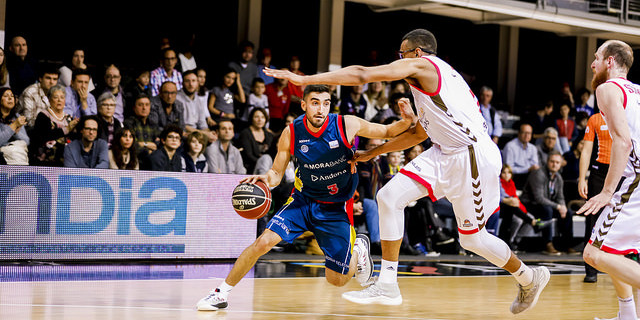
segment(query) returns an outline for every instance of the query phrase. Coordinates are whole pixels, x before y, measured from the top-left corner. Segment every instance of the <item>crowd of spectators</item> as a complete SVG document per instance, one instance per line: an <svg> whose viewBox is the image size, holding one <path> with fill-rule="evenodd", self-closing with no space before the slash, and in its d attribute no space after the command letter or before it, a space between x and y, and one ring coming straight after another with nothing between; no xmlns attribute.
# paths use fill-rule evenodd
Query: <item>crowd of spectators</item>
<svg viewBox="0 0 640 320"><path fill-rule="evenodd" d="M72 49L71 61L63 66L35 62L29 57L27 39L17 36L10 40L9 51L0 50L0 158L1 164L207 173L262 174L272 165L276 142L285 125L301 114L302 88L281 79L273 79L264 75L264 67L273 68L270 49L262 48L254 60L255 47L249 42L241 43L237 59L228 62L226 71L210 76L214 85L209 88L207 70L198 67L198 58L191 51L179 52L168 45L159 50L159 63L154 70L138 70L126 76L130 83L123 83L124 76L117 65L109 64L98 71L88 70L83 49ZM485 118L490 136L502 149L505 166L503 170L502 227L489 229L516 247L516 235L522 221L543 233L546 253L559 254L552 242L555 223L564 237L571 235L572 210L566 203L579 198L576 191L581 141L588 117L597 109L589 103L592 94L587 90L579 90L579 102L573 102L571 91L564 87L562 98L542 104L515 126L517 137L505 142L503 114L491 105L494 90L484 85L476 94L481 113ZM389 83L375 82L362 86L332 88L333 112L361 117L371 122L390 123L401 118L397 101L412 94L404 81ZM373 249L380 247L375 193L413 157L430 146L428 141L404 152L394 153L359 164L360 182L355 212L371 237ZM448 214L433 208L443 207L426 198L408 205L405 252L431 254L435 245L446 245L453 241L454 231L448 231L441 218ZM290 173L275 194L287 198L293 179ZM300 74L300 58L293 56L287 69ZM376 140L356 142L360 148L371 147L384 142ZM283 199L274 199L275 205L284 203ZM562 249L570 251L572 245L566 244ZM522 191L520 202L516 190Z"/></svg>

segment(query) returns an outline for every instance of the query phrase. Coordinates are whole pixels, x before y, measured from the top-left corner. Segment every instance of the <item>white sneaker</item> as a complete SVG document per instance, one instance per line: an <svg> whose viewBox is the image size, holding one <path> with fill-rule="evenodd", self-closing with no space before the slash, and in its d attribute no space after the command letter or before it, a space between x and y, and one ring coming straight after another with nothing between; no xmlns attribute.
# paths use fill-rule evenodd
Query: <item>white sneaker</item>
<svg viewBox="0 0 640 320"><path fill-rule="evenodd" d="M364 304L369 304L398 305L402 304L402 297L397 283L387 283L375 282L374 284L360 291L352 291L343 293L342 297L347 300L355 303Z"/></svg>
<svg viewBox="0 0 640 320"><path fill-rule="evenodd" d="M517 285L519 289L518 295L510 307L510 311L514 314L518 314L535 306L542 291L547 284L550 278L550 272L546 267L542 266L541 267L533 268L533 279L532 283L525 287L519 284Z"/></svg>
<svg viewBox="0 0 640 320"><path fill-rule="evenodd" d="M362 286L366 286L369 282L373 273L373 263L372 258L370 254L370 240L366 235L362 234L358 234L355 241L354 246L354 253L357 259L357 270L355 274L356 279Z"/></svg>
<svg viewBox="0 0 640 320"><path fill-rule="evenodd" d="M595 317L594 320L619 320L619 312L618 315L616 317L612 318L607 318L609 319Z"/></svg>
<svg viewBox="0 0 640 320"><path fill-rule="evenodd" d="M227 301L227 297L223 296L220 291L221 290L217 288L209 292L209 295L202 299L198 301L197 306L197 310L202 311L212 311L226 308L228 305Z"/></svg>

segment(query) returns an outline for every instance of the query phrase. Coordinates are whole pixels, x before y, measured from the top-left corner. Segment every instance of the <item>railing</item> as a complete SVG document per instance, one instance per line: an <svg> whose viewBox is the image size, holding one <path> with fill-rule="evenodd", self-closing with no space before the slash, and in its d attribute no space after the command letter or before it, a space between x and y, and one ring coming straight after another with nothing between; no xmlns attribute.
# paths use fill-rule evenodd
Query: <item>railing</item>
<svg viewBox="0 0 640 320"><path fill-rule="evenodd" d="M552 8L557 8L568 9L580 12L590 13L616 17L620 20L621 24L631 20L640 20L640 0L538 0L535 1L540 8L548 10ZM521 1L533 2L529 0L523 0Z"/></svg>

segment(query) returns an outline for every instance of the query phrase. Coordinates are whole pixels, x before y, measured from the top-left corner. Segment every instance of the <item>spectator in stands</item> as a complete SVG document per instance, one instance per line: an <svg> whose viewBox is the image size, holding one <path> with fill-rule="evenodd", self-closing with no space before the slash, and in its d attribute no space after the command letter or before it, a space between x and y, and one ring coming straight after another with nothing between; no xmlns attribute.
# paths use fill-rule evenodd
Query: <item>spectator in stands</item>
<svg viewBox="0 0 640 320"><path fill-rule="evenodd" d="M367 107L367 102L363 95L363 87L364 86L360 85L350 87L350 94L344 97L341 102L340 109L340 113L343 115L355 115L359 117L364 118L364 114Z"/></svg>
<svg viewBox="0 0 640 320"><path fill-rule="evenodd" d="M275 65L271 65L272 55L270 48L263 48L258 54L258 62L259 62L257 66L258 72L259 77L264 81L265 86L270 84L274 82L274 78L264 74L264 68L276 69Z"/></svg>
<svg viewBox="0 0 640 320"><path fill-rule="evenodd" d="M572 144L578 134L575 122L570 116L571 109L568 103L561 104L559 109L560 117L556 121L556 127L558 134L558 141L560 152L564 153L569 151Z"/></svg>
<svg viewBox="0 0 640 320"><path fill-rule="evenodd" d="M116 131L114 140L109 151L109 161L111 169L139 170L139 165L136 148L136 141L135 136L131 128L127 127L123 127L122 129Z"/></svg>
<svg viewBox="0 0 640 320"><path fill-rule="evenodd" d="M89 116L83 116L78 123L78 130L80 134L80 138L72 141L64 147L64 166L74 168L86 168L109 169L109 149L106 141L98 138L99 126L97 116L91 115Z"/></svg>
<svg viewBox="0 0 640 320"><path fill-rule="evenodd" d="M49 89L47 96L51 106L38 114L31 135L30 151L31 155L30 164L34 165L59 167L63 166L64 148L72 132L79 120L64 112L65 107L66 91L64 86L58 84Z"/></svg>
<svg viewBox="0 0 640 320"><path fill-rule="evenodd" d="M184 130L185 126L184 121L184 105L179 101L177 99L178 90L176 84L170 81L167 81L161 85L160 91L159 95L151 98L151 111L149 115L149 122L156 127L160 131L164 130L164 128L171 124L175 125Z"/></svg>
<svg viewBox="0 0 640 320"><path fill-rule="evenodd" d="M66 99L65 112L76 118L80 118L82 116L97 114L97 105L95 97L89 92L90 75L86 69L76 69L73 73L70 87L66 87Z"/></svg>
<svg viewBox="0 0 640 320"><path fill-rule="evenodd" d="M479 91L478 98L480 106L480 110L483 116L488 127L488 133L492 138L493 141L497 144L499 139L502 135L502 124L500 116L496 111L496 110L491 104L492 99L493 95L493 91L490 87L486 86L482 86Z"/></svg>
<svg viewBox="0 0 640 320"><path fill-rule="evenodd" d="M523 222L531 225L536 233L542 229L550 227L555 220L543 221L530 214L524 205L520 200L517 194L515 185L512 179L512 173L511 168L508 164L504 164L500 174L501 189L500 210L500 215L501 221L499 235L509 246L513 251L517 250L516 237L520 228L523 224Z"/></svg>
<svg viewBox="0 0 640 320"><path fill-rule="evenodd" d="M367 229L369 233L369 237L373 248L377 251L380 247L379 219L377 202L376 201L376 194L383 185L384 178L383 176L384 172L381 165L381 157L375 157L368 161L357 163L358 173L359 178L357 190L359 195L359 200L354 205L354 216L362 215L365 219ZM377 147L384 142L380 139L367 139L365 146L365 150L369 150Z"/></svg>
<svg viewBox="0 0 640 320"><path fill-rule="evenodd" d="M381 123L384 112L389 109L389 102L386 95L386 87L383 82L377 81L377 82L368 83L368 87L364 95L363 95L367 103L367 106L364 113L364 119L368 121L377 123Z"/></svg>
<svg viewBox="0 0 640 320"><path fill-rule="evenodd" d="M182 88L183 81L182 74L177 70L175 68L178 59L175 51L171 48L163 48L160 53L160 60L161 66L157 68L150 73L150 84L152 96L156 96L160 93L162 85L166 82L173 82L177 87L176 91Z"/></svg>
<svg viewBox="0 0 640 320"><path fill-rule="evenodd" d="M409 85L403 80L395 80L390 83L388 90L389 89L388 95L390 98L393 94L398 93L407 94L410 92Z"/></svg>
<svg viewBox="0 0 640 320"><path fill-rule="evenodd" d="M4 48L0 47L0 87L10 87L10 85L9 72L7 68L7 61L5 53Z"/></svg>
<svg viewBox="0 0 640 320"><path fill-rule="evenodd" d="M566 205L563 189L563 180L559 172L563 160L561 154L556 151L552 151L549 155L546 165L531 173L520 197L524 205L532 211L534 215L544 221L551 221L555 216L558 220L563 241L562 245L567 248L567 253L575 253L575 250L570 247L573 234L573 223L572 219L573 213ZM542 229L542 235L546 245L542 253L550 255L559 255L560 253L553 244L552 240L554 232L553 227Z"/></svg>
<svg viewBox="0 0 640 320"><path fill-rule="evenodd" d="M181 51L178 55L178 62L177 69L182 72L184 78L184 72L191 70L195 70L197 67L197 63L193 53L196 37L195 33L191 33L188 37L188 39L183 40L179 47Z"/></svg>
<svg viewBox="0 0 640 320"><path fill-rule="evenodd" d="M549 127L555 127L555 120L552 115L554 107L553 101L550 100L545 103L537 106L535 114L524 117L531 123L533 135L532 138L535 144L537 145L542 142L543 134L545 129Z"/></svg>
<svg viewBox="0 0 640 320"><path fill-rule="evenodd" d="M565 200L566 198L568 204L571 204L571 201L581 199L578 190L579 168L580 159L584 146L584 140L577 140L571 145L571 150L563 154L564 163L562 169L562 175L564 182Z"/></svg>
<svg viewBox="0 0 640 320"><path fill-rule="evenodd" d="M578 90L577 94L579 98L579 103L578 101L575 105L575 111L578 112L586 112L588 116L590 116L594 113L594 109L588 102L591 95L591 93L587 88L583 88L579 90Z"/></svg>
<svg viewBox="0 0 640 320"><path fill-rule="evenodd" d="M536 146L538 154L538 160L541 165L547 163L548 156L550 152L555 151L562 153L557 147L558 133L556 129L550 127L544 130L542 144Z"/></svg>
<svg viewBox="0 0 640 320"><path fill-rule="evenodd" d="M133 115L133 107L138 96L143 94L151 98L150 76L150 72L145 69L139 69L135 74L135 81L131 81L131 82L127 87L125 91L125 105L128 107L124 109L124 113L125 119Z"/></svg>
<svg viewBox="0 0 640 320"><path fill-rule="evenodd" d="M576 140L580 140L584 138L586 129L587 127L589 117L587 113L583 111L579 111L581 112L577 112L575 119L577 135L576 133Z"/></svg>
<svg viewBox="0 0 640 320"><path fill-rule="evenodd" d="M199 131L193 131L185 138L185 145L182 150L182 172L193 172L197 173L208 172L208 166L206 157L203 154L208 143L208 137L203 133Z"/></svg>
<svg viewBox="0 0 640 320"><path fill-rule="evenodd" d="M401 115L400 108L398 104L398 100L408 97L403 93L394 93L389 100L389 108L383 110L383 112L378 114L379 115L380 123L385 123L389 119L401 119Z"/></svg>
<svg viewBox="0 0 640 320"><path fill-rule="evenodd" d="M35 123L36 116L42 111L46 110L50 105L47 96L49 89L58 83L58 70L48 65L47 67L40 70L39 78L37 82L27 87L20 96L19 103L19 112L26 117L27 123L27 127L32 127Z"/></svg>
<svg viewBox="0 0 640 320"><path fill-rule="evenodd" d="M289 112L292 112L302 114L303 112L301 108L301 102L302 100L304 87L296 85L291 82L288 82L288 86L290 90L291 94L291 99L290 103ZM289 71L295 74L304 76L304 73L300 69L300 64L301 64L300 60L298 56L295 55L291 57L289 64Z"/></svg>
<svg viewBox="0 0 640 320"><path fill-rule="evenodd" d="M28 47L25 38L20 36L13 37L9 48L10 54L6 56L7 62L7 67L9 74L9 78L10 86L15 95L20 95L26 87L36 82L37 79L36 64L28 55Z"/></svg>
<svg viewBox="0 0 640 320"><path fill-rule="evenodd" d="M260 108L264 109L269 116L269 108L268 99L265 93L266 86L262 78L259 77L254 79L251 92L249 96L247 112L245 121L249 122L248 114L251 114L252 109L256 108ZM268 129L269 125L267 122L266 126Z"/></svg>
<svg viewBox="0 0 640 320"><path fill-rule="evenodd" d="M20 115L16 111L16 99L11 89L6 87L0 87L0 164L19 165L28 165L28 147L30 140L24 127L27 122L25 117Z"/></svg>
<svg viewBox="0 0 640 320"><path fill-rule="evenodd" d="M169 124L162 132L160 136L161 146L149 156L150 171L163 171L182 172L182 158L177 151L180 148L182 140L182 129L174 124Z"/></svg>
<svg viewBox="0 0 640 320"><path fill-rule="evenodd" d="M525 183L530 172L539 169L538 150L534 145L530 143L532 135L532 126L528 124L524 123L519 126L518 136L506 144L503 150L503 161L511 167L513 171L513 179L517 189L521 190Z"/></svg>
<svg viewBox="0 0 640 320"><path fill-rule="evenodd" d="M72 51L71 60L69 64L61 67L59 70L60 77L59 78L59 83L65 86L70 86L73 80L73 73L77 70L87 70L86 74L90 76L87 88L89 93L94 90L95 86L91 78L90 73L87 66L84 61L85 61L85 53L84 49L78 48L74 48Z"/></svg>
<svg viewBox="0 0 640 320"><path fill-rule="evenodd" d="M184 113L183 112L184 120L185 134L187 135L193 132L198 131L207 136L208 140L214 140L214 133L211 132L207 123L207 117L210 115L207 109L206 102L202 99L198 98L197 94L199 86L197 74L195 70L189 70L183 74L183 89L179 91L176 100L183 105Z"/></svg>
<svg viewBox="0 0 640 320"><path fill-rule="evenodd" d="M214 86L209 95L208 109L213 120L217 122L222 119L236 119L236 101L240 104L246 103L244 90L241 84L241 81L237 72L231 69L227 69L222 78L222 82L220 86Z"/></svg>
<svg viewBox="0 0 640 320"><path fill-rule="evenodd" d="M265 93L267 95L269 107L270 124L269 128L275 132L280 132L284 127L284 116L289 112L292 94L288 86L288 80L284 79L275 79L274 82L266 86Z"/></svg>
<svg viewBox="0 0 640 320"><path fill-rule="evenodd" d="M196 68L196 72L198 80L198 88L197 95L198 99L202 100L202 105L204 105L206 112L205 111L206 119L209 128L215 126L215 122L211 116L208 107L208 103L210 91L206 85L207 79L207 72L202 68Z"/></svg>
<svg viewBox="0 0 640 320"><path fill-rule="evenodd" d="M99 96L97 101L98 109L98 117L95 117L99 123L99 127L98 138L107 142L109 149L114 139L115 132L122 128L122 124L114 115L115 111L117 108L117 99L110 91L105 91Z"/></svg>
<svg viewBox="0 0 640 320"><path fill-rule="evenodd" d="M143 162L151 152L157 150L158 134L158 128L150 123L148 118L150 114L151 104L149 96L142 94L141 93L134 102L134 115L126 119L124 125L127 127L131 128L133 134L138 145L139 151L138 156L140 161ZM141 166L144 170L144 163L141 163Z"/></svg>
<svg viewBox="0 0 640 320"><path fill-rule="evenodd" d="M96 89L95 96L100 96L102 93L107 92L111 93L115 98L116 106L114 113L115 118L122 123L124 120L124 111L126 108L126 100L124 91L121 85L121 74L119 68L112 64L105 69L104 81L105 83L104 88L100 89Z"/></svg>
<svg viewBox="0 0 640 320"><path fill-rule="evenodd" d="M240 152L231 142L234 136L234 125L230 120L224 119L219 122L218 125L217 135L218 139L210 144L206 149L205 154L207 160L208 170L211 173L244 174L247 172L244 166L241 154Z"/></svg>
<svg viewBox="0 0 640 320"><path fill-rule="evenodd" d="M240 101L247 101L253 80L258 76L258 68L254 61L253 63L254 49L254 44L249 41L244 41L239 44L240 53L237 60L231 61L228 65L229 68L237 73L237 77L242 88L243 100L237 99Z"/></svg>
<svg viewBox="0 0 640 320"><path fill-rule="evenodd" d="M269 153L274 140L274 135L264 127L268 120L268 116L265 110L261 108L254 108L249 115L250 123L249 127L240 132L237 144L241 151L245 167L249 173L258 174L263 174L268 171L272 164L272 158Z"/></svg>

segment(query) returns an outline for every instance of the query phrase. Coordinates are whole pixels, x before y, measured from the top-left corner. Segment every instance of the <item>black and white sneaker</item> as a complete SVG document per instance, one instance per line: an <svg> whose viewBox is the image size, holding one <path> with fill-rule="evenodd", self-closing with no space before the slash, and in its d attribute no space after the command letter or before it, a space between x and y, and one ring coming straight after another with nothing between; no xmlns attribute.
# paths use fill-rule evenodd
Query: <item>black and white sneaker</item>
<svg viewBox="0 0 640 320"><path fill-rule="evenodd" d="M373 272L373 263L372 258L370 252L370 240L366 235L362 234L358 234L355 241L354 248L354 254L357 260L357 270L355 274L356 279L362 286L366 286L369 282L372 276Z"/></svg>
<svg viewBox="0 0 640 320"><path fill-rule="evenodd" d="M209 295L197 302L197 309L200 311L213 311L226 308L228 305L227 301L227 297L222 295L221 290L217 288L209 292Z"/></svg>

